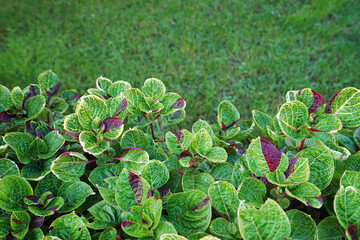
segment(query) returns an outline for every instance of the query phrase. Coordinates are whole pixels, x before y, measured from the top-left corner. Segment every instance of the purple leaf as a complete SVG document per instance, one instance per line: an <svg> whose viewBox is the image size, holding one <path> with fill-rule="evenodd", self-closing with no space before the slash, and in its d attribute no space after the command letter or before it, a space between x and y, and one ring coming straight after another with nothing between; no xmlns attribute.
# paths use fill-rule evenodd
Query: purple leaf
<svg viewBox="0 0 360 240"><path fill-rule="evenodd" d="M45 211L50 211L55 212L57 209L57 207L52 207L48 209Z"/></svg>
<svg viewBox="0 0 360 240"><path fill-rule="evenodd" d="M118 115L125 110L128 105L126 98L123 98L121 103L113 115L113 116L117 116Z"/></svg>
<svg viewBox="0 0 360 240"><path fill-rule="evenodd" d="M24 111L24 106L26 101L30 98L34 96L36 96L36 92L34 86L32 85L31 84L28 90L29 91L25 93L25 96L22 102L22 108Z"/></svg>
<svg viewBox="0 0 360 240"><path fill-rule="evenodd" d="M181 130L177 132L176 135L175 135L180 146L182 144L180 143L184 135L184 134Z"/></svg>
<svg viewBox="0 0 360 240"><path fill-rule="evenodd" d="M180 98L169 108L172 109L177 108L181 108L185 106L186 103L184 99Z"/></svg>
<svg viewBox="0 0 360 240"><path fill-rule="evenodd" d="M80 134L78 133L73 133L66 130L65 131L65 132L76 140L80 140L79 139Z"/></svg>
<svg viewBox="0 0 360 240"><path fill-rule="evenodd" d="M289 164L288 168L285 173L286 178L287 178L294 172L295 168L294 169L295 165L295 164L299 158L293 158L289 160Z"/></svg>
<svg viewBox="0 0 360 240"><path fill-rule="evenodd" d="M47 196L46 195L45 202L50 199L53 199L54 197L52 193L50 194Z"/></svg>
<svg viewBox="0 0 360 240"><path fill-rule="evenodd" d="M308 110L309 114L310 114L314 112L318 109L325 104L325 101L323 97L319 94L313 90L311 90L313 94L313 101L311 105Z"/></svg>
<svg viewBox="0 0 360 240"><path fill-rule="evenodd" d="M63 100L67 101L65 102L67 102L77 99L79 96L80 95L76 92L73 96Z"/></svg>
<svg viewBox="0 0 360 240"><path fill-rule="evenodd" d="M335 94L330 100L328 104L325 109L325 113L327 113L332 114L331 105L336 96L343 90L341 90Z"/></svg>
<svg viewBox="0 0 360 240"><path fill-rule="evenodd" d="M14 116L15 118L15 115L11 115L9 114L5 111L1 112L0 113L0 120L3 122L11 122L11 120Z"/></svg>
<svg viewBox="0 0 360 240"><path fill-rule="evenodd" d="M50 91L46 91L48 98L49 99L54 95L57 93L60 88L61 83L59 78L58 77L58 81L57 84L52 88L48 90Z"/></svg>
<svg viewBox="0 0 360 240"><path fill-rule="evenodd" d="M162 187L156 190L160 193L160 197L162 198L167 194L169 193L170 189L169 187L164 187L166 186Z"/></svg>
<svg viewBox="0 0 360 240"><path fill-rule="evenodd" d="M104 133L106 133L112 130L121 126L122 124L122 123L121 119L114 117L108 117L99 124L99 128L105 126L103 134Z"/></svg>
<svg viewBox="0 0 360 240"><path fill-rule="evenodd" d="M260 138L261 148L262 153L265 159L268 166L270 172L274 172L277 168L280 162L282 153L273 145L268 141L264 140L265 139Z"/></svg>
<svg viewBox="0 0 360 240"><path fill-rule="evenodd" d="M257 176L253 173L252 172L252 177L260 180L261 181L266 185L264 186L269 186L270 184L270 183L266 177L261 177Z"/></svg>
<svg viewBox="0 0 360 240"><path fill-rule="evenodd" d="M26 198L35 203L39 202L38 201L38 197L37 197L34 195L28 195L30 196L26 196Z"/></svg>
<svg viewBox="0 0 360 240"><path fill-rule="evenodd" d="M347 227L347 231L349 234L352 240L356 240L357 230L357 225L351 225Z"/></svg>
<svg viewBox="0 0 360 240"><path fill-rule="evenodd" d="M143 185L139 176L131 172L129 172L127 178L134 195L135 199L139 206L141 205L141 201L143 196Z"/></svg>
<svg viewBox="0 0 360 240"><path fill-rule="evenodd" d="M191 209L191 211L196 211L202 209L205 205L209 204L210 200L209 198L204 198L206 199L201 200L196 206Z"/></svg>
<svg viewBox="0 0 360 240"><path fill-rule="evenodd" d="M128 227L134 225L134 223L129 221L125 221L121 223L121 226L124 227Z"/></svg>
<svg viewBox="0 0 360 240"><path fill-rule="evenodd" d="M181 110L177 110L179 111L174 112L172 116L171 116L169 120L172 120L177 118L182 115L180 114L182 113Z"/></svg>
<svg viewBox="0 0 360 240"><path fill-rule="evenodd" d="M39 216L36 216L32 224L31 229L40 228L44 223L44 218Z"/></svg>

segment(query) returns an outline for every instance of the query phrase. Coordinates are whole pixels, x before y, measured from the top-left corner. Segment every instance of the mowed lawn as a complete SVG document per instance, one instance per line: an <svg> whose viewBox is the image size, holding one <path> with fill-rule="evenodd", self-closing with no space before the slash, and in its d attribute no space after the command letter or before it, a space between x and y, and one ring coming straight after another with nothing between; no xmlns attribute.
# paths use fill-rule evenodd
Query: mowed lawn
<svg viewBox="0 0 360 240"><path fill-rule="evenodd" d="M328 99L341 88L348 86L360 87L360 4L358 0L325 0L303 1L294 0L274 1L265 0L229 1L186 1L182 0L160 1L66 1L2 0L0 4L0 82L10 87L17 85L23 87L31 83L36 83L38 74L50 68L59 75L63 84L62 89L73 88L83 93L90 87L94 87L96 78L102 75L113 80L127 80L135 87L140 87L146 78L155 77L164 81L169 91L178 92L187 102L187 120L180 127L188 127L199 118L215 122L218 102L228 99L238 107L242 119L250 119L252 108L274 114L288 90L310 87L322 94Z"/></svg>

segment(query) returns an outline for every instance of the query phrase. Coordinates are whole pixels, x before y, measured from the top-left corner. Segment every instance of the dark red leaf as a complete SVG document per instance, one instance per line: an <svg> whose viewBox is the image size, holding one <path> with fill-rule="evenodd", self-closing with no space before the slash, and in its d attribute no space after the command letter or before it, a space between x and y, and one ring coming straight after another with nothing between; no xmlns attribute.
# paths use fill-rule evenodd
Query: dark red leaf
<svg viewBox="0 0 360 240"><path fill-rule="evenodd" d="M54 197L52 193L48 195L47 195L45 199L45 202L50 199L53 199Z"/></svg>
<svg viewBox="0 0 360 240"><path fill-rule="evenodd" d="M169 108L171 109L175 108L179 108L184 107L186 102L185 101L184 99L180 98Z"/></svg>
<svg viewBox="0 0 360 240"><path fill-rule="evenodd" d="M294 171L295 170L294 167L295 164L299 158L293 158L289 160L289 164L288 168L285 173L286 178L288 178Z"/></svg>
<svg viewBox="0 0 360 240"><path fill-rule="evenodd" d="M335 94L330 100L325 109L325 113L332 114L331 105L336 96L343 90L341 90Z"/></svg>
<svg viewBox="0 0 360 240"><path fill-rule="evenodd" d="M135 199L139 206L141 205L141 201L143 196L143 184L139 176L131 172L129 172L127 178L133 192Z"/></svg>
<svg viewBox="0 0 360 240"><path fill-rule="evenodd" d="M9 114L5 111L1 112L0 113L0 121L5 122L11 122L11 120L14 116L15 118L15 115L11 115Z"/></svg>
<svg viewBox="0 0 360 240"><path fill-rule="evenodd" d="M262 153L265 159L268 166L270 172L274 172L277 168L280 162L282 153L273 145L268 141L264 140L265 139L260 138L261 148Z"/></svg>
<svg viewBox="0 0 360 240"><path fill-rule="evenodd" d="M39 202L38 201L38 197L37 197L34 195L28 195L30 196L26 196L26 198L35 203Z"/></svg>
<svg viewBox="0 0 360 240"><path fill-rule="evenodd" d="M321 106L325 104L325 101L323 97L319 94L313 90L311 90L313 94L313 101L311 105L308 110L309 114L310 114L314 112L321 107Z"/></svg>
<svg viewBox="0 0 360 240"><path fill-rule="evenodd" d="M109 117L104 120L99 124L99 128L102 128L100 127L105 126L103 134L104 133L106 133L116 128L121 126L122 124L122 123L121 119L114 117Z"/></svg>
<svg viewBox="0 0 360 240"><path fill-rule="evenodd" d="M27 92L24 93L24 98L22 102L22 108L24 111L24 105L26 101L30 98L34 96L36 96L36 92L34 86L32 85L31 84Z"/></svg>
<svg viewBox="0 0 360 240"><path fill-rule="evenodd" d="M156 190L160 193L160 197L162 198L167 194L169 193L170 189L169 187L164 187L166 186L162 187Z"/></svg>
<svg viewBox="0 0 360 240"><path fill-rule="evenodd" d="M357 230L357 226L355 225L351 225L347 227L347 231L349 234L352 240L356 240Z"/></svg>
<svg viewBox="0 0 360 240"><path fill-rule="evenodd" d="M196 206L191 209L192 211L196 211L202 209L205 205L209 204L210 200L209 198L204 198L206 199L201 200Z"/></svg>

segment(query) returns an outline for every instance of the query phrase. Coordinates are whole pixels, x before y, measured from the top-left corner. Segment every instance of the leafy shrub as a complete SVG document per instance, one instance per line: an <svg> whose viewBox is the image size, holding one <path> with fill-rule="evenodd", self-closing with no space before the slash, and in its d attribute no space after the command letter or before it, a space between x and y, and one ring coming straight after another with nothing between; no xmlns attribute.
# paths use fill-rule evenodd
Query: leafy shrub
<svg viewBox="0 0 360 240"><path fill-rule="evenodd" d="M4 239L157 239L271 239L360 239L360 109L360 90L351 87L340 90L327 104L322 96L309 88L289 92L275 117L253 110L253 120L240 121L240 113L229 101L219 103L217 121L213 124L200 120L194 123L191 130L168 131L185 118L185 100L175 93L169 92L160 80L153 78L146 80L142 89L132 88L128 82L111 80L101 77L96 80L96 88L88 88L88 93L81 97L72 89L59 93L60 80L52 71L39 74L38 83L23 89L16 87L11 90L0 84L1 153L0 168L0 237Z"/></svg>

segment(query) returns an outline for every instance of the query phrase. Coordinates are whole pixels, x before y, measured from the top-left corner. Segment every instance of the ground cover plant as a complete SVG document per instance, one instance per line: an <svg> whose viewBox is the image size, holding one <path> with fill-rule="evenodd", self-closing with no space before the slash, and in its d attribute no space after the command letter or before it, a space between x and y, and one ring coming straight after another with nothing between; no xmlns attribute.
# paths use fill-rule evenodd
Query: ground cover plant
<svg viewBox="0 0 360 240"><path fill-rule="evenodd" d="M190 129L177 129L178 123L186 118L186 102L178 93L168 92L163 82L155 78L148 78L141 88L133 88L129 82L113 81L102 76L97 79L95 88L89 88L82 97L74 90L60 91L60 80L54 72L46 71L39 75L38 82L23 89L16 87L11 90L0 84L1 155L0 164L0 238L5 239L238 239L360 239L360 91L353 87L342 88L328 101L312 89L291 90L286 95L286 102L280 104L275 117L254 109L252 120L242 120L238 109L230 101L223 101L218 105L217 121L210 123L204 120L197 120Z"/></svg>
<svg viewBox="0 0 360 240"><path fill-rule="evenodd" d="M327 100L335 92L347 86L359 87L360 71L360 34L360 5L357 0L244 0L240 1L202 0L143 1L89 0L68 1L62 0L1 0L0 15L0 82L10 88L17 86L25 87L33 82L34 77L46 69L61 73L62 87L74 89L83 95L96 78L105 73L112 80L125 80L131 82L132 86L141 88L145 79L154 75L165 83L168 90L179 93L192 107L187 109L188 116L179 126L189 129L199 118L211 120L216 118L217 103L226 100L232 102L239 110L244 119L250 119L253 108L275 116L278 103L285 101L284 96L288 90L308 88L322 90L322 94Z"/></svg>

